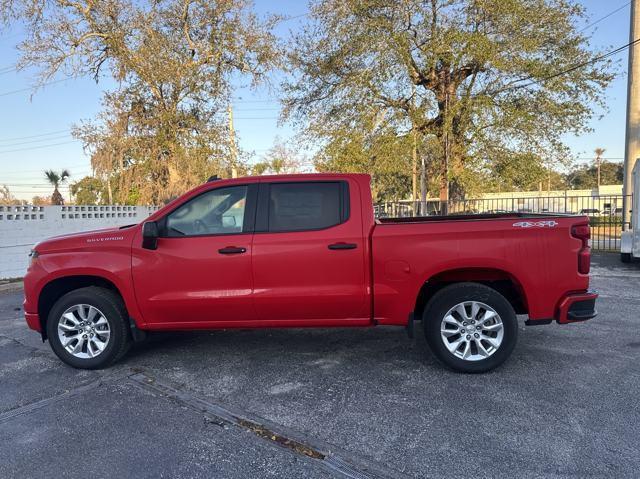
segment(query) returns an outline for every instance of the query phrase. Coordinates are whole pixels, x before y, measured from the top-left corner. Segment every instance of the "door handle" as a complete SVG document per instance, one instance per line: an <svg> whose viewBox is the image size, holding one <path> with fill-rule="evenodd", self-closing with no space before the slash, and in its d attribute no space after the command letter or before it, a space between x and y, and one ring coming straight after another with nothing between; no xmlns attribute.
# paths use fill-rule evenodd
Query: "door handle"
<svg viewBox="0 0 640 479"><path fill-rule="evenodd" d="M217 250L221 254L227 255L234 254L240 254L244 253L248 250L247 249L243 247L227 247Z"/></svg>
<svg viewBox="0 0 640 479"><path fill-rule="evenodd" d="M329 250L344 250L355 249L357 248L357 244L351 243L346 243L338 242L340 243L336 243L328 245Z"/></svg>

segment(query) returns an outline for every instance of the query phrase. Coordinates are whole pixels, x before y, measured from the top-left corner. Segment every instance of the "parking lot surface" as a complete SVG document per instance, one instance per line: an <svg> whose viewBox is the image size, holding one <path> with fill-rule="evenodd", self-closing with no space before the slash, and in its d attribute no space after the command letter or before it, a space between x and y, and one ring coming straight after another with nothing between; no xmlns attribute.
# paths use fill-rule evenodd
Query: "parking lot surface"
<svg viewBox="0 0 640 479"><path fill-rule="evenodd" d="M510 360L499 369L485 375L463 375L446 370L430 355L418 327L416 338L410 341L402 328L241 330L164 334L136 347L109 371L78 371L63 365L23 322L22 291L0 293L0 477L326 477L638 477L640 462L638 435L640 420L640 264L621 265L616 255L598 255L593 258L592 286L600 292L597 318L582 324L520 327L519 341Z"/></svg>

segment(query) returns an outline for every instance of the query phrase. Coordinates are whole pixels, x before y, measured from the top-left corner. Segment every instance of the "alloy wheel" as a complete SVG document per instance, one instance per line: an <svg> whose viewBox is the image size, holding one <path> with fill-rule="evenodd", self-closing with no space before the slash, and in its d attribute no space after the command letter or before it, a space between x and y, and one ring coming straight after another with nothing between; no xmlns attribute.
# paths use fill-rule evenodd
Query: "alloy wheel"
<svg viewBox="0 0 640 479"><path fill-rule="evenodd" d="M441 323L441 339L450 353L460 359L468 361L477 361L485 359L492 355L499 349L504 337L504 329L502 321L498 313L491 307L484 303L476 301L464 301L453 306L444 316Z"/></svg>
<svg viewBox="0 0 640 479"><path fill-rule="evenodd" d="M69 353L75 357L82 359L91 359L101 354L108 345L111 334L111 330L109 324L104 314L97 308L91 305L85 304L78 304L70 307L62 314L58 321L58 337L63 348Z"/></svg>

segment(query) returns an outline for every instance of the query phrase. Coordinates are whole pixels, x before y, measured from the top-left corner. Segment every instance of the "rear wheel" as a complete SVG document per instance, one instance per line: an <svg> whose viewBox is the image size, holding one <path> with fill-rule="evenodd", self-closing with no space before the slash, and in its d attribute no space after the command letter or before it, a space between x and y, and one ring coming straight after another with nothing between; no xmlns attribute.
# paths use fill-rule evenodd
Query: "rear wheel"
<svg viewBox="0 0 640 479"><path fill-rule="evenodd" d="M631 253L621 253L620 258L621 258L621 262L625 263L629 263L632 261L632 257Z"/></svg>
<svg viewBox="0 0 640 479"><path fill-rule="evenodd" d="M510 355L517 341L517 318L512 306L500 293L490 287L476 283L459 283L444 288L435 294L425 309L423 320L426 339L436 357L447 366L457 371L469 373L479 373L491 370L503 363Z"/></svg>
<svg viewBox="0 0 640 479"><path fill-rule="evenodd" d="M47 333L52 350L63 362L77 368L86 369L97 369L107 367L124 355L130 346L130 337L126 310L120 297L112 291L97 287L88 287L72 291L61 297L50 311L47 322Z"/></svg>

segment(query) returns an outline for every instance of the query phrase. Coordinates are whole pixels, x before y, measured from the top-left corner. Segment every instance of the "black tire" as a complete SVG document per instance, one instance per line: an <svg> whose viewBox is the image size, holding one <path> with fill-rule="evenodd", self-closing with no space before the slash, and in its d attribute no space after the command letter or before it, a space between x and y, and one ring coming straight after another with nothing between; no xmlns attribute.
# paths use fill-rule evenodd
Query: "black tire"
<svg viewBox="0 0 640 479"><path fill-rule="evenodd" d="M92 286L79 289L70 292L61 297L53 306L48 316L46 325L49 342L54 353L64 362L73 367L83 369L101 369L109 366L122 357L128 350L131 344L131 338L127 313L123 302L119 295L107 289ZM79 358L73 355L63 347L58 334L58 324L63 313L69 308L79 304L84 304L93 306L102 312L109 325L110 333L109 339L104 350L92 358Z"/></svg>
<svg viewBox="0 0 640 479"><path fill-rule="evenodd" d="M470 282L453 284L442 289L433 296L425 308L423 318L423 324L426 340L437 359L453 370L466 373L481 373L489 371L504 363L513 350L517 341L518 328L516 314L511 304L497 291L485 285ZM441 324L446 314L455 306L466 301L474 301L483 303L494 309L502 321L503 329L502 341L495 351L486 358L473 361L460 358L455 355L446 347L441 335ZM473 346L478 353L478 346Z"/></svg>
<svg viewBox="0 0 640 479"><path fill-rule="evenodd" d="M632 261L632 257L631 253L621 253L620 258L622 263L631 263Z"/></svg>

